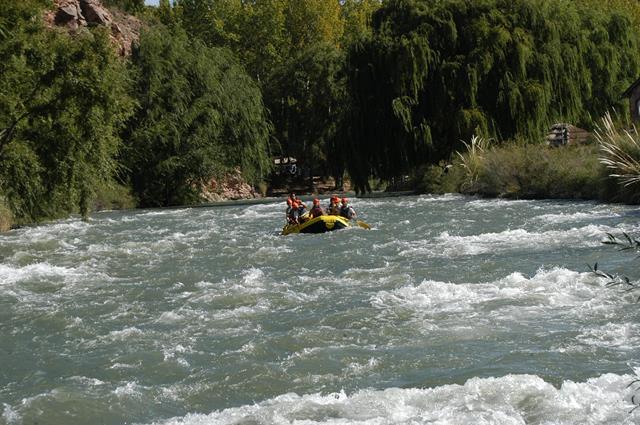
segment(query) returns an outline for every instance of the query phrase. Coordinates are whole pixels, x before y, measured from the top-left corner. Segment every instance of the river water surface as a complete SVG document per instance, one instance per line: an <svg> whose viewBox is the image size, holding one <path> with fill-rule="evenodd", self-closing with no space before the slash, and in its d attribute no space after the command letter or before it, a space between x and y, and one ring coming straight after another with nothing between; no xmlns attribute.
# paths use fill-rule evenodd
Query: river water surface
<svg viewBox="0 0 640 425"><path fill-rule="evenodd" d="M640 311L633 295L605 287L605 281L589 273L587 264L633 276L639 265L633 254L600 244L607 232L640 234L639 211L634 207L580 202L483 200L451 195L379 199L354 199L355 209L374 229L353 228L327 234L280 236L285 203L208 208L99 212L87 223L72 219L0 234L0 424L226 424L230 423L363 424L640 424L640 409L632 412L630 383L640 359Z"/></svg>

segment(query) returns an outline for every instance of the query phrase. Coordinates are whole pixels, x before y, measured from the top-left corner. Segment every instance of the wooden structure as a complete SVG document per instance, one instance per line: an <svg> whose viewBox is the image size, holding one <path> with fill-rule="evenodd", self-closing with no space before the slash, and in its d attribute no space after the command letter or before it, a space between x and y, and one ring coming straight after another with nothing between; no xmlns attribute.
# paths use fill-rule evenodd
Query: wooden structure
<svg viewBox="0 0 640 425"><path fill-rule="evenodd" d="M300 174L300 169L297 164L298 162L296 158L292 157L278 157L273 159L274 169L274 174L278 176L282 175L287 176L295 176Z"/></svg>
<svg viewBox="0 0 640 425"><path fill-rule="evenodd" d="M633 123L637 123L640 119L640 79L638 79L623 93L623 97L628 97L629 99L630 115Z"/></svg>
<svg viewBox="0 0 640 425"><path fill-rule="evenodd" d="M554 147L569 145L578 145L587 143L590 136L590 133L585 130L567 123L557 123L552 125L547 136L546 141L549 146Z"/></svg>

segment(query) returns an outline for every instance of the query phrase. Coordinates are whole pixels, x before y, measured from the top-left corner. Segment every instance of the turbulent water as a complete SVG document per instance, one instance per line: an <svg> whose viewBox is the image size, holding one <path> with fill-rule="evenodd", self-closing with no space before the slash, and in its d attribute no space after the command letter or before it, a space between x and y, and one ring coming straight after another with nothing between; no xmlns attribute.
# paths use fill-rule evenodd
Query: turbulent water
<svg viewBox="0 0 640 425"><path fill-rule="evenodd" d="M605 287L606 281L589 273L587 264L632 276L639 266L633 254L601 244L607 232L640 234L638 208L594 203L484 200L451 196L353 200L357 211L374 229L353 228L325 234L280 236L285 203L227 207L98 213L87 223L74 219L16 230L0 236L0 424L226 424L231 423L362 424L640 424L640 408L631 413L634 371L640 362L640 310L633 294Z"/></svg>

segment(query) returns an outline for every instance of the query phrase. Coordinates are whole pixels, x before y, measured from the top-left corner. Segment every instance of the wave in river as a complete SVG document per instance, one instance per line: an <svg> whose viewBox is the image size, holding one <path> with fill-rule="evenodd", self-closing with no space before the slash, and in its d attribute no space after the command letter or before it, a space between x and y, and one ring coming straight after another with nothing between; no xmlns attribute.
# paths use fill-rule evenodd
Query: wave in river
<svg viewBox="0 0 640 425"><path fill-rule="evenodd" d="M538 251L564 247L568 244L575 247L598 247L607 233L620 233L630 229L621 229L609 226L597 225L591 225L562 230L532 231L521 228L515 229L509 229L499 232L482 233L474 235L458 235L452 234L448 231L443 232L433 239L422 240L405 243L406 247L399 253L403 256L424 256L453 258L463 256L519 250Z"/></svg>
<svg viewBox="0 0 640 425"><path fill-rule="evenodd" d="M510 375L499 378L472 378L463 385L447 385L425 389L413 389L361 390L349 395L344 393L299 395L290 393L257 404L227 409L209 414L190 414L155 423L167 425L244 424L389 424L499 424L503 425L540 424L604 424L633 424L640 420L640 412L628 413L633 407L630 403L631 390L626 387L633 378L629 375L606 374L583 382L565 381L559 389L534 375Z"/></svg>

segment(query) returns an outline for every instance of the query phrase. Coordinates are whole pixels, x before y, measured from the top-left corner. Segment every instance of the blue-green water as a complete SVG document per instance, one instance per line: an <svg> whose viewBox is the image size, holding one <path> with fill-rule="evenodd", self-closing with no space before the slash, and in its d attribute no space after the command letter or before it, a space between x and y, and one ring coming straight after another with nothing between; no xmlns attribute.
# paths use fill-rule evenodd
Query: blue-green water
<svg viewBox="0 0 640 425"><path fill-rule="evenodd" d="M598 262L602 269L634 275L639 259L601 244L607 232L640 233L638 209L627 206L571 202L482 200L451 195L353 201L356 209L374 230L355 228L319 235L277 235L283 223L284 204L98 213L87 223L74 219L0 234L0 424L151 424L275 423L602 424L640 423L640 409L631 414L629 383L639 360L640 311L632 295L604 287L606 282L588 273L587 264Z"/></svg>

